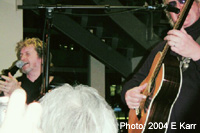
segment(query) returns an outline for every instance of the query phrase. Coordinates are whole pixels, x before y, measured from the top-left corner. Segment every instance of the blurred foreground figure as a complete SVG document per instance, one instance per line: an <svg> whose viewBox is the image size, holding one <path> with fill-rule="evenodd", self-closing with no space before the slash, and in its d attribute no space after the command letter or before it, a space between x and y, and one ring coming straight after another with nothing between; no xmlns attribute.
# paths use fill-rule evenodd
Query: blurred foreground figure
<svg viewBox="0 0 200 133"><path fill-rule="evenodd" d="M118 131L117 126L117 122L113 111L107 103L97 92L94 88L82 85L80 85L73 87L68 84L64 84L64 85L53 90L45 95L40 101L43 108L41 127L45 133L102 133L117 133Z"/></svg>
<svg viewBox="0 0 200 133"><path fill-rule="evenodd" d="M38 103L32 103L27 106L25 102L26 102L26 94L24 90L22 89L16 89L12 94L9 100L4 119L2 125L0 122L1 126L0 129L0 133L41 133L43 132L39 129L39 125L40 117L42 112L42 108L40 104ZM4 112L1 111L1 117L2 117ZM0 107L1 109L2 107L2 106Z"/></svg>

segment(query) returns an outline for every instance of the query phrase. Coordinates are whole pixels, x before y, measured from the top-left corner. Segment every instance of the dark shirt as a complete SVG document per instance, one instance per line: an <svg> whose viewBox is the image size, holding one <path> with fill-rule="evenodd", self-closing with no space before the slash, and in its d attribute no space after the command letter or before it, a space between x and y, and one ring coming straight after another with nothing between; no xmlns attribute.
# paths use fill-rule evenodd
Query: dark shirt
<svg viewBox="0 0 200 133"><path fill-rule="evenodd" d="M18 81L22 83L21 86L26 92L27 94L27 104L33 102L35 100L39 100L38 97L39 99L42 95L40 94L42 83L42 74L33 82L28 79L24 73L22 76L17 78ZM54 78L49 85L48 89L46 89L46 93L49 89L50 90L63 83L64 83L64 79L63 81L60 77L54 77Z"/></svg>
<svg viewBox="0 0 200 133"><path fill-rule="evenodd" d="M174 130L170 129L170 125L168 131L169 132L171 133L176 132L188 132L192 133L195 132L199 132L200 130L198 129L200 125L200 107L198 107L200 104L200 60L196 61L191 60L189 66L189 68L185 70L182 74L182 85L180 93L178 98L176 102L173 107L170 120L169 125L173 122L177 122L176 123L177 130ZM147 76L151 67L152 61L153 63L154 58L158 51L162 51L166 42L164 41L159 44L153 49L145 62L138 72L128 81L124 84L123 89L121 95L122 100L125 104L125 95L126 91L132 88L140 85L140 84ZM195 41L200 35L200 19L191 26L187 28L186 29L187 33L192 36ZM185 121L185 124L197 124L196 129L190 129L192 130L186 129L180 130L180 128L178 125L179 123L183 124ZM171 51L170 54L174 55L175 56L180 56L175 53Z"/></svg>

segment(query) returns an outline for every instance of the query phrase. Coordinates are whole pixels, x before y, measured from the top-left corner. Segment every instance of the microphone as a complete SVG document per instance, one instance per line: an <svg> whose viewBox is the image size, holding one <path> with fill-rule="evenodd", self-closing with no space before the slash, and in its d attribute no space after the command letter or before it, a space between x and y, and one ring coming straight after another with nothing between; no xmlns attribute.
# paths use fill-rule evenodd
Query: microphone
<svg viewBox="0 0 200 133"><path fill-rule="evenodd" d="M148 6L148 9L155 9L153 10L157 9L158 10L165 9L170 12L173 12L177 14L180 12L180 9L173 6L169 4L164 5L166 4L159 4L155 6Z"/></svg>
<svg viewBox="0 0 200 133"><path fill-rule="evenodd" d="M14 65L7 69L4 69L3 71L3 75L9 76L8 75L9 72L13 75L26 64L26 63L20 60L19 60L17 61L16 61L13 63Z"/></svg>
<svg viewBox="0 0 200 133"><path fill-rule="evenodd" d="M167 4L166 6L165 4L165 9L170 12L173 12L177 14L180 12L180 9L173 6L169 4Z"/></svg>

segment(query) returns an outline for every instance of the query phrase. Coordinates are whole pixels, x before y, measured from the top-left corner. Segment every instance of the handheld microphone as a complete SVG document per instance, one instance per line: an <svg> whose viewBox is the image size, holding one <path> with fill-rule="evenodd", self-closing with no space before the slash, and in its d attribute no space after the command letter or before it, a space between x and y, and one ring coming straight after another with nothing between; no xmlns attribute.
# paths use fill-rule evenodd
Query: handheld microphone
<svg viewBox="0 0 200 133"><path fill-rule="evenodd" d="M26 63L20 60L19 60L15 62L14 65L7 69L4 69L3 71L3 75L9 76L8 75L9 72L13 75L26 64Z"/></svg>

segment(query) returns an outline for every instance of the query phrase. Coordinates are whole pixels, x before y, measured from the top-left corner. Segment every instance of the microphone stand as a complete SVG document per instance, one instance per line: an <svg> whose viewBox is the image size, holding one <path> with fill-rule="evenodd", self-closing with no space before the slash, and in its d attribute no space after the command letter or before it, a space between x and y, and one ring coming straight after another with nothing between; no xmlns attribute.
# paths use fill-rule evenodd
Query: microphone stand
<svg viewBox="0 0 200 133"><path fill-rule="evenodd" d="M43 66L42 65L43 69L43 84L42 84L43 86L41 90L41 94L43 95L45 93L49 86L49 76L50 60L50 44L51 32L51 28L53 16L53 12L54 8L47 8L46 11L46 21L45 21L47 24L47 36L44 32L44 35L46 35L47 38L46 42L47 40L46 44L47 42L46 49L46 57L44 53L45 49L43 49ZM44 42L43 44L43 48L44 48ZM46 37L42 37L44 38Z"/></svg>
<svg viewBox="0 0 200 133"><path fill-rule="evenodd" d="M50 46L51 28L51 24L53 17L53 13L54 9L102 9L110 11L112 9L129 9L146 10L158 10L165 9L167 8L163 6L165 5L153 6L119 6L101 5L61 5L57 4L59 5L18 5L18 9L31 9L29 10L37 9L46 9L46 16L48 32L47 33L47 40L46 57L43 51L43 74L45 73L45 77L43 76L43 87L41 91L43 93L45 93L45 90L48 89L49 85L49 77L50 57Z"/></svg>

